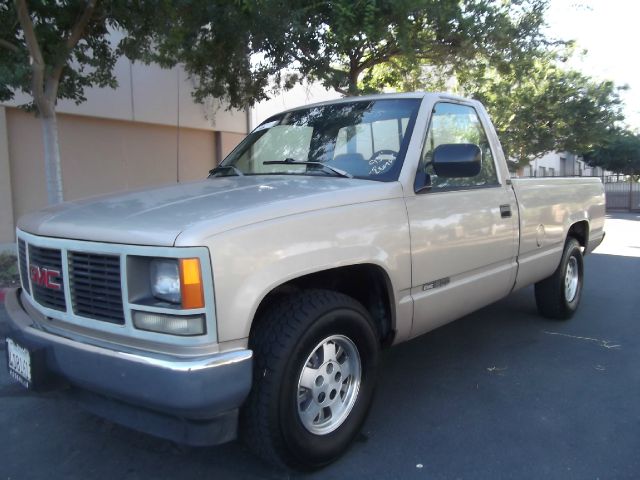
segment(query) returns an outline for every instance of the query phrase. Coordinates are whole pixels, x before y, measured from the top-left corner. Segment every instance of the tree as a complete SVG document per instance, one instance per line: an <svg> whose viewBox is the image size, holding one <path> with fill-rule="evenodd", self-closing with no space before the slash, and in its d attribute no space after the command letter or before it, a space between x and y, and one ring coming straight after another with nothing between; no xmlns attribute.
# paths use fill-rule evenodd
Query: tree
<svg viewBox="0 0 640 480"><path fill-rule="evenodd" d="M568 151L580 154L593 149L602 143L616 123L623 118L621 111L622 103L616 86L610 81L599 82L579 72L565 69L558 65L553 57L547 54L530 63L513 66L509 70L501 72L487 65L458 74L459 88L464 94L480 100L489 111L507 156L518 161L521 166L550 151Z"/></svg>
<svg viewBox="0 0 640 480"><path fill-rule="evenodd" d="M477 0L357 0L335 0L330 2L321 2L305 11L289 28L293 33L291 55L299 72L304 76L319 79L325 86L349 96L362 92L361 78L377 66L386 64L401 56L411 62L438 67L456 68L482 55L495 63L508 63L525 52L553 42L545 37L541 31L547 0L523 0L508 2Z"/></svg>
<svg viewBox="0 0 640 480"><path fill-rule="evenodd" d="M464 0L338 0L315 2L296 0L185 0L178 2L166 0L60 0L56 2L17 0L0 0L0 101L12 98L17 90L30 94L34 101L29 105L40 117L43 131L48 198L50 203L61 202L63 195L55 107L60 98L83 102L85 88L92 86L116 88L113 66L120 55L169 67L180 63L196 82L194 97L199 102L211 96L225 99L230 107L244 107L266 97L272 83L287 88L300 78L319 79L326 86L349 95L382 87L382 80L374 84L376 68L403 64L404 70L424 63L434 72L469 71L483 61L500 72L527 59L539 48L557 43L545 37L542 31L547 0ZM111 44L113 30L123 36L115 45ZM286 66L294 74L281 73Z"/></svg>
<svg viewBox="0 0 640 480"><path fill-rule="evenodd" d="M521 167L550 151L569 151L580 154L594 149L604 141L618 122L623 118L621 110L622 104L617 87L610 81L599 82L578 72L562 68L562 60L568 52L553 50L530 50L508 64L495 63L490 59L480 56L457 68L427 66L413 63L401 58L375 69L365 78L365 88L372 88L366 82L371 80L371 84L403 90L449 90L481 101L489 111L507 157L516 160Z"/></svg>
<svg viewBox="0 0 640 480"><path fill-rule="evenodd" d="M636 181L640 181L640 135L626 130L616 129L604 140L600 146L591 151L586 153L584 157L588 164L595 166L621 174L629 175L632 180Z"/></svg>
<svg viewBox="0 0 640 480"><path fill-rule="evenodd" d="M378 93L386 89L402 92L408 92L425 90L432 91L444 91L451 90L451 80L455 77L452 67L448 65L426 65L407 57L399 56L384 64L378 65L366 72L359 84L359 90L365 93Z"/></svg>
<svg viewBox="0 0 640 480"><path fill-rule="evenodd" d="M200 101L210 95L227 98L232 106L243 106L264 97L270 75L278 71L283 63L270 61L264 64L251 65L252 44L264 47L270 42L266 35L274 31L257 28L260 19L255 16L251 2L188 0L177 2L162 0L131 1L127 0L65 0L55 1L0 0L0 101L11 100L19 90L29 95L34 100L25 107L36 111L42 126L48 199L50 205L64 200L55 105L59 99L70 99L78 103L85 101L84 90L91 86L116 88L117 82L112 70L121 54L135 60L156 61L165 67L184 62L188 72L200 80L194 96ZM269 49L276 59L284 47L283 42L273 42ZM117 32L122 38L114 45L112 32ZM262 36L251 34L253 30L266 33ZM264 20L273 22L274 16Z"/></svg>
<svg viewBox="0 0 640 480"><path fill-rule="evenodd" d="M326 86L346 95L351 95L371 90L360 82L376 67L401 59L415 63L419 61L438 68L454 68L474 61L479 55L497 64L508 64L533 49L558 43L545 37L541 29L548 0L464 0L339 0L312 2L305 0L237 0L233 2L198 0L187 0L173 4L171 11L154 16L153 48L131 53L137 58L169 66L182 61L189 73L199 80L195 95L200 100L208 96L227 95L232 106L245 106L266 97L271 86L288 88L301 79L319 80ZM221 49L228 55L224 62L218 60Z"/></svg>
<svg viewBox="0 0 640 480"><path fill-rule="evenodd" d="M274 83L282 87L290 87L297 77L285 77L281 71L292 63L291 47L294 32L301 32L309 9L304 6L305 2L273 0L238 0L234 1L216 0L185 0L180 2L162 2L162 14L154 14L147 25L149 42L125 42L123 49L129 58L155 63L168 68L181 63L189 75L196 81L193 94L195 100L201 102L210 97L226 99L228 107L244 108L266 98ZM292 24L297 29L289 28Z"/></svg>
<svg viewBox="0 0 640 480"><path fill-rule="evenodd" d="M15 91L22 91L32 96L33 101L28 107L36 110L41 120L43 135L48 198L50 204L62 201L63 196L55 106L58 98L67 98L80 102L84 100L84 89L91 85L115 87L115 79L111 73L118 54L112 49L108 40L108 25L134 26L129 20L133 12L121 5L99 6L97 0L58 2L35 2L28 7L26 0L5 1L0 4L0 47L4 49L0 62L0 100L12 99Z"/></svg>

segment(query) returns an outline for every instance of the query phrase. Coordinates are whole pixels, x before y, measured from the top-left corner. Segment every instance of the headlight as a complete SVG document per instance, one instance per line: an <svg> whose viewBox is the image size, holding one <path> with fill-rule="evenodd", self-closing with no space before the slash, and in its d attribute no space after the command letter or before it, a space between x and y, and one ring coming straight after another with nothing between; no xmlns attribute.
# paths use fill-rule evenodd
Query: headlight
<svg viewBox="0 0 640 480"><path fill-rule="evenodd" d="M150 272L151 292L155 298L175 304L180 304L182 300L180 281L180 277L178 261L174 259L153 259L150 265Z"/></svg>
<svg viewBox="0 0 640 480"><path fill-rule="evenodd" d="M167 259L152 259L150 266L150 279L152 295L157 299L180 305L184 309L198 309L204 307L204 298L200 262L198 258Z"/></svg>

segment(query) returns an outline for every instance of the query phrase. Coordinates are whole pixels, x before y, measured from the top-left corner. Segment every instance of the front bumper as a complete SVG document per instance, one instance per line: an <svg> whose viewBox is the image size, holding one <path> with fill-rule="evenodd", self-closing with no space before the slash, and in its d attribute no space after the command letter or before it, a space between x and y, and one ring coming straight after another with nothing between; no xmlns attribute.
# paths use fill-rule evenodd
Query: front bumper
<svg viewBox="0 0 640 480"><path fill-rule="evenodd" d="M147 352L126 351L110 344L109 348L80 341L45 331L36 320L31 317L21 302L19 289L7 292L5 305L9 318L9 336L31 349L41 350L46 369L71 385L70 394L95 413L132 428L191 445L212 445L236 438L237 414L251 387L252 369L252 350L239 350L200 357L181 358Z"/></svg>

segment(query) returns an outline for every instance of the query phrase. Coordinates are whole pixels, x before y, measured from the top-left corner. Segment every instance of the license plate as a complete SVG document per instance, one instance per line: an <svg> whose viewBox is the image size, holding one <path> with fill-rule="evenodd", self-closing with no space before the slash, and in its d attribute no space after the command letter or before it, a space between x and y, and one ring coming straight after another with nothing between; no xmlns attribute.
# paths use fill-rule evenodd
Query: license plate
<svg viewBox="0 0 640 480"><path fill-rule="evenodd" d="M8 361L8 369L10 376L26 388L32 388L32 359L28 349L20 345L10 338L6 338Z"/></svg>

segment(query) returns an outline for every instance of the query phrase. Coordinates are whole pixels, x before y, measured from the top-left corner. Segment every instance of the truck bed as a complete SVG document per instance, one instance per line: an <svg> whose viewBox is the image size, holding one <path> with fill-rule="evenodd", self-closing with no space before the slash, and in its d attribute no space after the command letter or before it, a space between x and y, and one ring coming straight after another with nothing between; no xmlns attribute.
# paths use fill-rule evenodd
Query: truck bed
<svg viewBox="0 0 640 480"><path fill-rule="evenodd" d="M557 177L553 178L542 178L512 179L512 184L516 194L518 205L520 229L519 266L515 289L535 282L548 276L554 271L559 262L567 232L570 226L578 222L584 221L588 222L585 253L591 252L602 240L604 233L605 199L603 186L599 178L581 177Z"/></svg>

